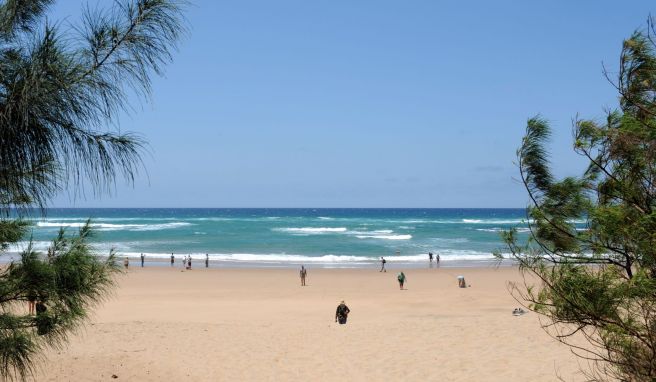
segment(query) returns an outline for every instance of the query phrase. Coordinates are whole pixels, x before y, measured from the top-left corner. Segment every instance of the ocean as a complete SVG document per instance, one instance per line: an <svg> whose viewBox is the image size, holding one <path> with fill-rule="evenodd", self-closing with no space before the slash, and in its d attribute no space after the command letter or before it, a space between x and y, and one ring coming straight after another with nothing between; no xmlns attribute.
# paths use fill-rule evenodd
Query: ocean
<svg viewBox="0 0 656 382"><path fill-rule="evenodd" d="M246 267L254 266L273 267L294 267L301 264L318 267L362 267L376 265L382 255L391 263L402 263L408 266L427 266L429 252L441 255L441 266L468 266L493 261L492 251L508 252L499 237L501 231L516 227L522 236L527 236L526 213L524 209L230 209L48 209L44 217L33 213L32 242L36 249L45 251L61 227L72 234L90 217L95 233L91 243L100 255L106 255L112 247L122 256L137 257L143 252L151 264L167 265L172 252L176 257L176 264L182 256L191 255L193 259L204 259L207 253L213 266ZM27 244L26 240L11 248L4 258L16 256Z"/></svg>

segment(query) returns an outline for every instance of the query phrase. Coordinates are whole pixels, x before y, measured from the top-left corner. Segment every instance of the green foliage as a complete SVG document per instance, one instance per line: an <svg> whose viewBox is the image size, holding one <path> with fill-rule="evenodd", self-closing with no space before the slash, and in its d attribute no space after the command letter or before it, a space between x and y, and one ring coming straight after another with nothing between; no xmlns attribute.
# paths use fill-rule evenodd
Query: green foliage
<svg viewBox="0 0 656 382"><path fill-rule="evenodd" d="M60 25L45 22L45 10L52 1L36 0L0 1L0 142L0 201L7 205L21 206L33 202L42 205L57 191L72 181L77 191L83 184L90 184L95 192L109 192L118 175L131 182L141 163L139 151L143 144L140 138L132 134L108 131L105 127L115 121L119 111L131 111L126 101L128 90L145 97L151 90L150 73L162 74L164 63L169 61L177 42L184 31L181 12L182 2L173 0L138 0L114 2L111 10L86 11L82 24L63 32Z"/></svg>
<svg viewBox="0 0 656 382"><path fill-rule="evenodd" d="M590 379L616 379L628 381L656 381L656 44L653 38L654 28L651 19L646 30L636 32L623 44L618 77L614 84L620 95L619 109L608 112L604 121L576 120L574 126L574 150L590 162L582 176L555 180L550 172L545 144L550 134L549 123L539 116L528 120L525 137L518 152L518 162L522 179L531 200L528 212L531 235L528 243L519 244L515 230L503 233L502 237L523 270L537 277L539 284L512 285L514 293L532 309L545 317L544 328L560 341L571 346L575 354L591 361ZM577 229L575 222L585 221L585 230ZM581 337L588 341L588 345L581 345Z"/></svg>
<svg viewBox="0 0 656 382"><path fill-rule="evenodd" d="M0 152L0 252L24 238L30 225L22 217L34 207L44 208L48 200L61 190L84 193L83 184L89 185L96 194L110 192L118 176L132 182L141 164L140 153L144 143L137 135L109 130L119 113L132 110L126 101L132 93L142 99L150 95L152 74L162 74L164 65L170 61L179 39L186 30L182 13L186 0L114 0L109 9L87 10L80 24L66 28L47 22L46 11L55 0L0 0ZM90 308L102 300L111 289L117 268L112 252L103 261L88 245L90 231L88 222L75 237L67 237L62 230L45 255L36 252L30 247L22 253L19 261L9 265L0 272L0 378L5 379L24 379L33 372L35 361L45 346L60 347L73 330L84 322ZM37 301L37 313L34 317L26 312L27 301Z"/></svg>
<svg viewBox="0 0 656 382"><path fill-rule="evenodd" d="M30 247L23 252L19 262L11 263L0 275L0 303L4 309L0 313L0 376L5 379L17 376L23 378L30 374L35 359L44 346L61 346L70 332L82 323L89 309L103 300L114 284L114 276L120 269L113 253L103 260L92 252L87 242L90 232L89 222L79 230L78 236L66 237L63 229L53 243L47 255L36 252ZM45 305L45 312L30 316L24 311L28 300L35 300Z"/></svg>

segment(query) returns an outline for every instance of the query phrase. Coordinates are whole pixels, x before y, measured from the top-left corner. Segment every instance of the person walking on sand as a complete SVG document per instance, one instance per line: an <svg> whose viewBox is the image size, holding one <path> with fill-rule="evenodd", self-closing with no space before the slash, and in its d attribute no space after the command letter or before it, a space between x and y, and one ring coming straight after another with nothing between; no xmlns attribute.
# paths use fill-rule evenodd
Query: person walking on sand
<svg viewBox="0 0 656 382"><path fill-rule="evenodd" d="M385 266L386 262L387 261L383 258L385 257L381 257L381 268L379 272L386 272Z"/></svg>
<svg viewBox="0 0 656 382"><path fill-rule="evenodd" d="M140 257L141 261L141 265L142 269L144 267L144 263L145 257L143 253L142 252Z"/></svg>
<svg viewBox="0 0 656 382"><path fill-rule="evenodd" d="M429 262L432 263L433 261L433 253L431 252L428 253L429 257Z"/></svg>
<svg viewBox="0 0 656 382"><path fill-rule="evenodd" d="M174 266L175 258L173 253L172 252L170 259L170 266L172 267Z"/></svg>
<svg viewBox="0 0 656 382"><path fill-rule="evenodd" d="M205 263L205 267L208 268L209 266L209 256L210 255L206 254Z"/></svg>
<svg viewBox="0 0 656 382"><path fill-rule="evenodd" d="M400 290L403 290L403 287L406 280L406 277L404 273L402 272L400 272L397 277L398 283L399 281Z"/></svg>
<svg viewBox="0 0 656 382"><path fill-rule="evenodd" d="M127 271L129 267L129 260L127 256L124 259L124 263L123 261L124 267Z"/></svg>
<svg viewBox="0 0 656 382"><path fill-rule="evenodd" d="M347 317L350 312L350 310L346 305L344 301L342 300L340 304L338 306L336 310L335 318L335 322L339 322L339 324L346 324L347 320Z"/></svg>
<svg viewBox="0 0 656 382"><path fill-rule="evenodd" d="M301 280L301 284L302 286L306 286L306 282L307 270L303 267L305 266L301 266L300 275Z"/></svg>
<svg viewBox="0 0 656 382"><path fill-rule="evenodd" d="M192 266L192 258L190 254L187 258L187 269L190 270L191 270Z"/></svg>

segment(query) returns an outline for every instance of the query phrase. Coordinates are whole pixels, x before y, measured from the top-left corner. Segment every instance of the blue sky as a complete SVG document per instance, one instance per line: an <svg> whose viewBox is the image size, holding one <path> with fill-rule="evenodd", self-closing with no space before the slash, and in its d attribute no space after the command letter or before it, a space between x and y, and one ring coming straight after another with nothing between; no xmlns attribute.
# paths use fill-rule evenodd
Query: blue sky
<svg viewBox="0 0 656 382"><path fill-rule="evenodd" d="M528 118L539 113L551 121L554 132L551 158L557 175L579 173L584 163L571 151L571 120L577 115L588 118L602 117L604 108L615 107L618 96L602 75L602 62L612 70L617 69L622 40L641 27L654 7L652 2L570 1L535 2L517 1L235 1L196 0L186 13L192 29L163 78L155 78L152 100L120 120L120 130L137 132L149 142L144 171L133 186L118 183L113 196L74 198L64 192L51 203L58 207L525 207L527 194L516 180L518 172L513 163ZM75 22L85 1L60 0L49 17Z"/></svg>

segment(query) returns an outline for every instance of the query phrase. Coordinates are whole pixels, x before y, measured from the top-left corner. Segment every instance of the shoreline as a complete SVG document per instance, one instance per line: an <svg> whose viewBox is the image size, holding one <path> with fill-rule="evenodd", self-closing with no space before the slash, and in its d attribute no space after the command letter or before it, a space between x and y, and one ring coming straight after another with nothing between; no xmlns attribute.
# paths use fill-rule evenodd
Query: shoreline
<svg viewBox="0 0 656 382"><path fill-rule="evenodd" d="M380 269L380 260L372 260L368 258L357 261L343 262L337 261L331 262L319 261L289 261L263 260L253 261L245 260L241 261L233 260L218 260L209 258L210 269L221 269L225 268L234 269L244 268L249 269L295 269L301 267L323 269ZM514 260L506 258L502 261L490 259L472 260L441 260L440 263L424 261L408 261L391 257L384 257L387 261L386 267L409 269L469 268L505 268L518 266ZM176 255L174 265L170 265L170 260L163 257L154 258L147 255L144 261L147 267L168 268L182 268L181 262L184 255ZM132 255L128 256L123 255L119 253L116 258L121 264L125 256L129 259L130 267L140 267L140 257ZM16 252L10 252L0 255L0 264L6 264L19 258L20 254ZM196 254L192 258L192 268L205 268L205 256ZM100 256L101 259L107 256Z"/></svg>

